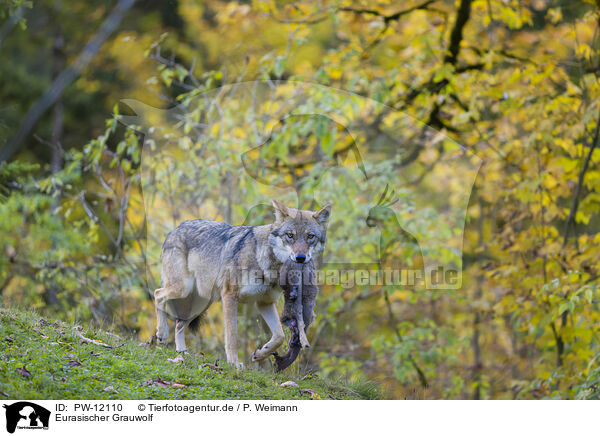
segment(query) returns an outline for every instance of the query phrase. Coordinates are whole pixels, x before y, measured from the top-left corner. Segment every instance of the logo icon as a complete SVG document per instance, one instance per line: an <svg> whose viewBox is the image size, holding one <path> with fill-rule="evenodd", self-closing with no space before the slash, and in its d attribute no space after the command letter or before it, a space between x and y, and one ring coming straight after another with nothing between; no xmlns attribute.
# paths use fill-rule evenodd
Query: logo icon
<svg viewBox="0 0 600 436"><path fill-rule="evenodd" d="M49 421L51 412L43 407L31 402L22 401L7 405L2 405L6 410L6 428L9 433L14 433L17 428L22 429L48 429Z"/></svg>

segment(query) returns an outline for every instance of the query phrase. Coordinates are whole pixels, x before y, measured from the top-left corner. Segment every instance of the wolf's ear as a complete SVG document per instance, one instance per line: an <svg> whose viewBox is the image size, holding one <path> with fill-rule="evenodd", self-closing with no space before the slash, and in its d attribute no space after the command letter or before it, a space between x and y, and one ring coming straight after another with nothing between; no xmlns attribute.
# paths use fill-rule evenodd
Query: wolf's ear
<svg viewBox="0 0 600 436"><path fill-rule="evenodd" d="M313 213L313 218L318 222L322 224L325 224L329 220L332 203L327 203L326 205L319 210Z"/></svg>
<svg viewBox="0 0 600 436"><path fill-rule="evenodd" d="M272 204L275 210L276 218L276 222L280 222L284 220L285 218L289 216L289 211L287 207L283 204L279 202L276 200L272 199Z"/></svg>

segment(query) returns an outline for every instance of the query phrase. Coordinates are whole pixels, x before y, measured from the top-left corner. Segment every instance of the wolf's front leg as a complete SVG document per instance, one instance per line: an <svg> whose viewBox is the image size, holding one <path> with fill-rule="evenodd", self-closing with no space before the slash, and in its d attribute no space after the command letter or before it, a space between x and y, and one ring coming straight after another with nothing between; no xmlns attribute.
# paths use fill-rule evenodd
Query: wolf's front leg
<svg viewBox="0 0 600 436"><path fill-rule="evenodd" d="M227 362L239 368L243 366L238 360L237 337L237 307L238 303L236 299L229 295L223 295L222 298L223 312L225 339L225 347Z"/></svg>
<svg viewBox="0 0 600 436"><path fill-rule="evenodd" d="M284 341L285 337L282 325L281 324L275 303L265 304L263 305L259 303L257 306L259 312L267 324L272 334L271 339L262 347L254 352L252 356L252 361L259 361L264 359L270 355L279 347L281 346Z"/></svg>

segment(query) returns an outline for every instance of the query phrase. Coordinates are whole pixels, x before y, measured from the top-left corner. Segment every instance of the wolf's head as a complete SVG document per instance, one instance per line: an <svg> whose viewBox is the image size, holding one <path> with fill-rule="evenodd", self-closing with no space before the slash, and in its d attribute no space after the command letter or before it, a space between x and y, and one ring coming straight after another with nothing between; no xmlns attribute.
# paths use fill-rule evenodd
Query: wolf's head
<svg viewBox="0 0 600 436"><path fill-rule="evenodd" d="M300 210L286 206L275 200L271 200L275 210L276 219L269 236L269 242L277 259L281 262L285 262L289 259L299 263L307 262L324 250L326 239L326 229L330 214L331 204L326 205L317 211Z"/></svg>

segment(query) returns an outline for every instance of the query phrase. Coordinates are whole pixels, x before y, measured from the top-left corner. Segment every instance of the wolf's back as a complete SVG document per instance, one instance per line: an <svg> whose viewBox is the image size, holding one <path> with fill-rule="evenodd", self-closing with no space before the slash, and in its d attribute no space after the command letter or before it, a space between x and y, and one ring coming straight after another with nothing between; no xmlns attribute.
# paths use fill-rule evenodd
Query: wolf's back
<svg viewBox="0 0 600 436"><path fill-rule="evenodd" d="M180 250L186 253L193 250L203 252L210 254L220 253L227 240L233 226L226 223L199 219L199 220L186 221L179 225L176 229L169 233L164 242L162 248L163 255L170 250Z"/></svg>
<svg viewBox="0 0 600 436"><path fill-rule="evenodd" d="M237 258L241 249L255 247L256 240L252 226L234 226L226 223L200 219L183 222L167 236L163 245L161 255L163 261L168 258L182 254L187 259L189 255L202 259L203 263L208 262L215 268L220 269L223 264Z"/></svg>

